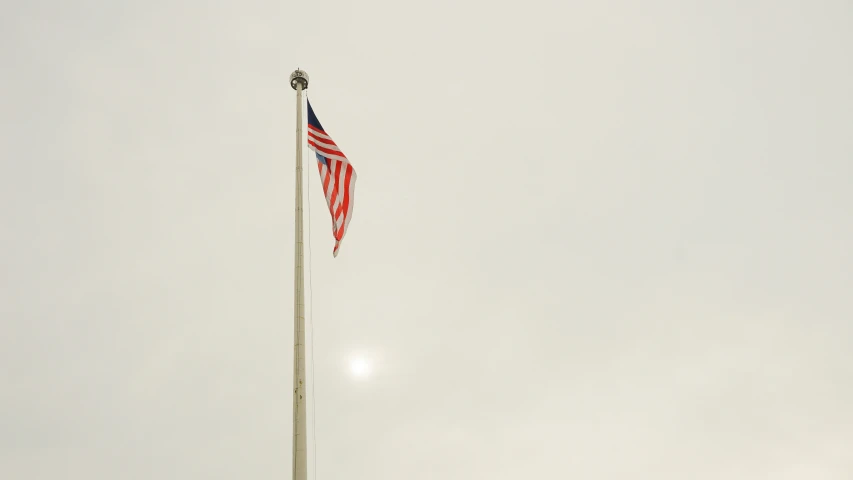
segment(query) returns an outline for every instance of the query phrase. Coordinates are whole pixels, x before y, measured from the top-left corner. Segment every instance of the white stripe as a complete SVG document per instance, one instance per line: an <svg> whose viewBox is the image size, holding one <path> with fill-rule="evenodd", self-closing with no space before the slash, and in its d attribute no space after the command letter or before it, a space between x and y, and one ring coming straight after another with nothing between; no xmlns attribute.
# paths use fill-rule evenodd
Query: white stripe
<svg viewBox="0 0 853 480"><path fill-rule="evenodd" d="M329 205L331 198L331 192L334 186L333 178L330 175L330 179L329 186L324 191L325 199L326 197L327 206ZM329 166L325 164L321 164L322 171L321 172L321 186L325 181L326 174L330 172Z"/></svg>
<svg viewBox="0 0 853 480"><path fill-rule="evenodd" d="M323 138L330 140L333 140L329 136L322 133L311 125L308 126L308 131L309 133L318 137Z"/></svg>

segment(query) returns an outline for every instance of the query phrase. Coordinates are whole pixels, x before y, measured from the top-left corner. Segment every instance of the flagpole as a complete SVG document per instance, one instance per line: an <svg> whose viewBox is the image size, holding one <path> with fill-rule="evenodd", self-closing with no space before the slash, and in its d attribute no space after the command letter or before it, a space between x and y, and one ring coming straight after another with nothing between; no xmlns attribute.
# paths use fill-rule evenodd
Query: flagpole
<svg viewBox="0 0 853 480"><path fill-rule="evenodd" d="M295 239L294 298L294 362L293 435L292 480L307 480L307 457L305 379L305 329L304 306L303 200L302 145L303 140L302 127L302 91L308 87L308 74L298 69L290 75L290 82L297 94L296 167Z"/></svg>

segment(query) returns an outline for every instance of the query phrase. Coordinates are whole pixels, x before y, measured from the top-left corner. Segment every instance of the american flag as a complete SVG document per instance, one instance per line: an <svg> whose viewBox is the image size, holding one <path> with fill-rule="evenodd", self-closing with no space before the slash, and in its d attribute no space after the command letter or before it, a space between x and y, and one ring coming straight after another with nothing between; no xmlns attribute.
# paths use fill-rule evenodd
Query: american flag
<svg viewBox="0 0 853 480"><path fill-rule="evenodd" d="M333 251L333 256L337 256L342 241L352 216L356 173L352 166L343 153L323 128L308 101L308 128L307 135L309 148L316 153L320 175L326 200L332 217L333 233L336 242Z"/></svg>

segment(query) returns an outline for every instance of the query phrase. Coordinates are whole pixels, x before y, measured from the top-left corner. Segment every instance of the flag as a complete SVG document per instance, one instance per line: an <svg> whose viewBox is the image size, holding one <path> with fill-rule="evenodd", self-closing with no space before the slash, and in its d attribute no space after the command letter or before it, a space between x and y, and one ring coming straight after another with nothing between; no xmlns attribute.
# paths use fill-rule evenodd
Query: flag
<svg viewBox="0 0 853 480"><path fill-rule="evenodd" d="M333 233L335 240L333 256L337 256L342 240L352 217L356 172L346 157L323 128L308 101L308 127L307 136L309 148L316 153L321 181L327 203L332 219Z"/></svg>

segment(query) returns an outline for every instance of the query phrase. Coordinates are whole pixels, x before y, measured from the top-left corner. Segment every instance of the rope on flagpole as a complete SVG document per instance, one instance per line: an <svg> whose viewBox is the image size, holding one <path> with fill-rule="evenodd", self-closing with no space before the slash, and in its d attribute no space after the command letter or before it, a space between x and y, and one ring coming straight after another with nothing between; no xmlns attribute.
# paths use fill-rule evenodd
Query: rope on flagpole
<svg viewBox="0 0 853 480"><path fill-rule="evenodd" d="M310 177L307 182L308 227L308 238L309 264L308 268L309 276L309 323L311 330L310 340L311 342L310 356L311 366L311 380L312 426L313 478L316 480L317 476L316 420L315 383L314 340L315 330L313 319L313 266L311 234L311 210ZM308 96L306 91L306 101Z"/></svg>

